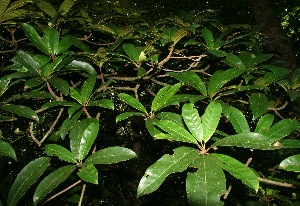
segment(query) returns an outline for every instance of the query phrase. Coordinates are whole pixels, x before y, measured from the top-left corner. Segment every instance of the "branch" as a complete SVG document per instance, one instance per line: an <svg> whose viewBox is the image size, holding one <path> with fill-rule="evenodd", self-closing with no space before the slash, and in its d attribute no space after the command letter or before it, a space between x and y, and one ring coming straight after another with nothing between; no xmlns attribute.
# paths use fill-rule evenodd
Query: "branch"
<svg viewBox="0 0 300 206"><path fill-rule="evenodd" d="M278 186L293 188L294 188L296 187L292 184L280 182L275 181L259 177L258 176L258 180L261 182L262 182L273 185Z"/></svg>
<svg viewBox="0 0 300 206"><path fill-rule="evenodd" d="M40 148L41 144L37 139L34 134L33 129L33 122L30 122L29 125L29 129L30 135L33 141L34 141Z"/></svg>
<svg viewBox="0 0 300 206"><path fill-rule="evenodd" d="M80 198L78 205L79 206L81 206L84 195L86 186L86 184L84 184L82 190Z"/></svg>

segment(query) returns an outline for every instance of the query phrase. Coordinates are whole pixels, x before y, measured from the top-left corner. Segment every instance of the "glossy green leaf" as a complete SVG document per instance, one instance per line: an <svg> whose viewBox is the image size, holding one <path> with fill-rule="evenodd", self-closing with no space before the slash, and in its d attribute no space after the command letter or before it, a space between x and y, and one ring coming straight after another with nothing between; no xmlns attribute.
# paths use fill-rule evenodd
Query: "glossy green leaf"
<svg viewBox="0 0 300 206"><path fill-rule="evenodd" d="M13 158L16 162L17 160L16 154L12 146L8 143L2 140L0 140L0 156L3 155Z"/></svg>
<svg viewBox="0 0 300 206"><path fill-rule="evenodd" d="M259 187L259 182L258 178L252 169L246 166L246 165L231 157L223 154L215 154L214 152L213 156L218 159L218 161L222 164L222 168L238 179L240 179L244 184L253 189L257 192Z"/></svg>
<svg viewBox="0 0 300 206"><path fill-rule="evenodd" d="M23 22L22 27L26 35L31 42L40 50L44 53L48 55L50 54L50 51L48 49L46 45L35 29L28 24Z"/></svg>
<svg viewBox="0 0 300 206"><path fill-rule="evenodd" d="M135 45L128 43L126 43L122 45L123 48L125 52L128 56L130 58L134 61L137 62L139 62L139 57L144 48L140 47L136 47Z"/></svg>
<svg viewBox="0 0 300 206"><path fill-rule="evenodd" d="M82 100L85 104L88 101L93 91L96 81L96 75L91 75L84 83L82 87L81 94Z"/></svg>
<svg viewBox="0 0 300 206"><path fill-rule="evenodd" d="M90 51L87 45L83 43L78 39L75 37L70 35L66 35L61 41L59 45L59 53L63 53L65 51L72 45L73 45L85 52L90 52Z"/></svg>
<svg viewBox="0 0 300 206"><path fill-rule="evenodd" d="M3 12L4 14L4 12L7 8L10 2L10 0L1 0L0 5L0 17Z"/></svg>
<svg viewBox="0 0 300 206"><path fill-rule="evenodd" d="M51 28L46 30L45 29L43 40L47 48L47 49L51 55L57 55L59 50L59 34L57 30L53 28Z"/></svg>
<svg viewBox="0 0 300 206"><path fill-rule="evenodd" d="M116 31L112 28L106 25L102 24L95 24L91 26L92 29L100 31L109 33L115 35L117 35ZM114 49L111 49L112 52Z"/></svg>
<svg viewBox="0 0 300 206"><path fill-rule="evenodd" d="M121 114L116 117L116 123L120 122L121 121L129 118L133 116L145 116L145 113L137 112L125 112Z"/></svg>
<svg viewBox="0 0 300 206"><path fill-rule="evenodd" d="M231 53L229 53L226 55L226 59L223 61L230 66L235 68L244 69L245 67L241 59L237 56Z"/></svg>
<svg viewBox="0 0 300 206"><path fill-rule="evenodd" d="M60 91L65 95L68 95L69 93L69 89L70 87L67 81L61 78L56 77L52 77L52 78L48 80L50 84L54 86L54 87Z"/></svg>
<svg viewBox="0 0 300 206"><path fill-rule="evenodd" d="M45 65L41 68L42 72L42 75L46 77L50 77L55 72L57 72L72 61L72 58L67 57L64 55L62 55L58 57L53 61Z"/></svg>
<svg viewBox="0 0 300 206"><path fill-rule="evenodd" d="M112 100L108 99L103 99L99 100L91 100L88 105L89 106L96 106L108 109L114 110L114 102Z"/></svg>
<svg viewBox="0 0 300 206"><path fill-rule="evenodd" d="M226 179L222 169L221 165L216 158L210 155L202 155L192 163L192 167L199 168L196 172L187 174L186 185L187 197L190 205L193 206L214 206L223 205L223 202L220 201L220 197L225 193L226 189Z"/></svg>
<svg viewBox="0 0 300 206"><path fill-rule="evenodd" d="M270 128L272 125L274 120L274 116L270 114L265 114L267 115L262 116L259 120L256 126L255 131L255 132L259 133L263 133L270 129Z"/></svg>
<svg viewBox="0 0 300 206"><path fill-rule="evenodd" d="M203 116L202 122L203 128L203 141L206 142L209 140L216 130L219 123L220 117L221 117L222 107L220 103L213 101L207 106L207 107Z"/></svg>
<svg viewBox="0 0 300 206"><path fill-rule="evenodd" d="M155 117L161 120L169 120L181 126L181 127L185 127L185 126L182 119L181 115L175 113L169 112L160 112L162 113L158 113Z"/></svg>
<svg viewBox="0 0 300 206"><path fill-rule="evenodd" d="M300 148L300 140L296 139L285 139L277 141L279 142L279 147L282 148Z"/></svg>
<svg viewBox="0 0 300 206"><path fill-rule="evenodd" d="M177 30L175 34L171 37L171 39L173 42L173 44L177 44L182 38L188 35L188 30L186 29L181 29Z"/></svg>
<svg viewBox="0 0 300 206"><path fill-rule="evenodd" d="M110 164L117 163L122 161L126 161L133 158L137 157L136 153L129 149L124 147L114 146L116 147L108 147L100 150L96 152L91 155L84 161L84 165L95 164Z"/></svg>
<svg viewBox="0 0 300 206"><path fill-rule="evenodd" d="M40 176L42 175L49 165L50 163L50 158L42 157L41 157L32 161L25 166L18 175L13 184L9 192L7 200L7 205L10 206L15 206L23 195L27 192L31 185L35 183Z"/></svg>
<svg viewBox="0 0 300 206"><path fill-rule="evenodd" d="M139 69L138 67L138 77L141 78L147 74L147 72L144 68L140 67Z"/></svg>
<svg viewBox="0 0 300 206"><path fill-rule="evenodd" d="M76 168L76 166L74 165L69 165L61 167L60 168L51 173L42 180L37 187L34 193L33 200L34 204L37 205L42 201L45 196L51 192L60 184L67 179Z"/></svg>
<svg viewBox="0 0 300 206"><path fill-rule="evenodd" d="M79 92L80 91L78 91L74 88L73 87L69 87L70 92L70 96L78 102L79 104L84 105L85 102L83 98Z"/></svg>
<svg viewBox="0 0 300 206"><path fill-rule="evenodd" d="M49 16L52 17L55 15L56 15L56 10L52 5L47 2L42 0L38 0L37 2L37 6L45 13Z"/></svg>
<svg viewBox="0 0 300 206"><path fill-rule="evenodd" d="M81 116L82 112L83 111L80 111L78 112L74 115L70 117L69 117L63 122L59 131L60 131L60 135L63 140L67 134L70 130L75 124L80 116Z"/></svg>
<svg viewBox="0 0 300 206"><path fill-rule="evenodd" d="M163 182L166 178L168 176L173 173L178 172L182 172L187 169L188 166L197 159L199 155L199 151L195 149L188 147L181 147L174 149L174 155L166 154L149 167L140 181L137 191L137 196L138 198L142 196L153 192L158 189Z"/></svg>
<svg viewBox="0 0 300 206"><path fill-rule="evenodd" d="M16 18L20 18L26 15L27 13L28 15L28 10L22 9L15 9L17 10L13 10L8 12L8 10L5 11L7 12L4 12L0 19L0 23L3 22Z"/></svg>
<svg viewBox="0 0 300 206"><path fill-rule="evenodd" d="M0 110L2 110L10 112L27 118L32 119L38 122L39 120L39 119L36 112L28 107L20 105L8 104L3 106L0 105Z"/></svg>
<svg viewBox="0 0 300 206"><path fill-rule="evenodd" d="M97 72L96 71L91 64L81 61L75 60L74 59L71 63L66 66L67 69L72 70L84 71L91 75L97 75Z"/></svg>
<svg viewBox="0 0 300 206"><path fill-rule="evenodd" d="M9 98L5 99L5 102L8 102L21 99L52 99L54 98L50 93L41 91L31 91L29 92L28 92L21 94L14 95Z"/></svg>
<svg viewBox="0 0 300 206"><path fill-rule="evenodd" d="M161 109L168 105L168 104L177 91L180 89L181 85L181 83L178 83L172 86L166 86L159 90L159 91L152 102L151 111L156 112Z"/></svg>
<svg viewBox="0 0 300 206"><path fill-rule="evenodd" d="M10 12L19 8L25 5L25 4L33 2L32 0L16 0L18 1L11 2L10 6L7 8L7 12Z"/></svg>
<svg viewBox="0 0 300 206"><path fill-rule="evenodd" d="M264 134L270 138L270 140L276 141L281 139L288 135L295 130L299 129L299 121L294 119L295 120L288 119L284 119L277 123L264 133Z"/></svg>
<svg viewBox="0 0 300 206"><path fill-rule="evenodd" d="M45 81L42 77L38 76L39 77L35 77L30 79L25 82L25 87L28 88L32 88L40 86L45 83Z"/></svg>
<svg viewBox="0 0 300 206"><path fill-rule="evenodd" d="M194 108L194 104L190 103L188 104L183 105L182 110L182 116L184 120L184 121L192 135L200 142L202 142L203 138L203 126L200 117L196 108Z"/></svg>
<svg viewBox="0 0 300 206"><path fill-rule="evenodd" d="M231 80L239 76L245 71L237 68L232 68L230 69L224 71L220 70L219 70L213 74L213 75L210 79L208 86L208 94L211 98L212 97L218 92L220 91L218 90Z"/></svg>
<svg viewBox="0 0 300 206"><path fill-rule="evenodd" d="M94 184L98 184L98 172L94 165L88 165L85 167L81 168L79 172L77 172L77 174L80 178L81 179L85 181L86 182L88 182Z"/></svg>
<svg viewBox="0 0 300 206"><path fill-rule="evenodd" d="M226 116L230 121L237 133L246 133L250 132L250 128L246 119L244 115L241 111L234 107L230 107L225 107L225 109L223 109L223 111Z"/></svg>
<svg viewBox="0 0 300 206"><path fill-rule="evenodd" d="M255 149L268 150L279 149L282 147L278 147L281 145L276 146L278 145L272 142L275 142L271 140L268 136L258 133L250 132L246 133L242 133L234 135L227 136L221 139L216 141L213 145L214 146L235 146L245 148Z"/></svg>
<svg viewBox="0 0 300 206"><path fill-rule="evenodd" d="M118 96L122 101L128 104L134 108L140 111L145 113L146 114L147 114L147 110L145 108L138 100L133 97L129 95L124 93L120 93Z"/></svg>
<svg viewBox="0 0 300 206"><path fill-rule="evenodd" d="M56 156L61 160L66 161L72 163L77 163L76 159L72 153L67 149L66 148L56 144L47 144L44 149L45 153L50 156Z"/></svg>
<svg viewBox="0 0 300 206"><path fill-rule="evenodd" d="M279 80L289 73L290 72L289 69L282 67L280 67L272 65L266 65L262 66L262 68L270 70L271 72L266 72L263 78L264 83L267 84L273 83Z"/></svg>
<svg viewBox="0 0 300 206"><path fill-rule="evenodd" d="M60 6L58 10L59 13L63 16L67 14L72 7L75 2L74 0L64 0L64 1Z"/></svg>
<svg viewBox="0 0 300 206"><path fill-rule="evenodd" d="M279 166L279 169L283 169L288 171L299 172L300 172L300 155L298 154L299 155L294 155L287 158L282 161Z"/></svg>
<svg viewBox="0 0 300 206"><path fill-rule="evenodd" d="M99 128L99 124L97 120L92 118L88 118L90 119L85 119L79 122L76 122L74 126L71 128L70 133L70 144L71 150L76 159L79 161L83 160L88 153L92 146L98 134Z"/></svg>
<svg viewBox="0 0 300 206"><path fill-rule="evenodd" d="M22 66L33 74L36 75L40 75L40 70L39 66L31 56L27 53L21 50L18 50L16 54L15 60L22 65Z"/></svg>
<svg viewBox="0 0 300 206"><path fill-rule="evenodd" d="M182 73L169 72L168 74L169 74L173 77L182 82L196 89L202 93L202 95L207 96L207 92L206 87L202 80L201 79L195 72L191 71L187 71Z"/></svg>
<svg viewBox="0 0 300 206"><path fill-rule="evenodd" d="M214 49L214 44L213 46L214 38L212 32L208 29L204 28L206 29L202 29L201 32L204 39L206 43L209 48Z"/></svg>
<svg viewBox="0 0 300 206"><path fill-rule="evenodd" d="M259 93L252 93L249 100L250 104L250 107L253 114L253 118L255 119L259 117L267 112L270 104L267 97L263 94Z"/></svg>
<svg viewBox="0 0 300 206"><path fill-rule="evenodd" d="M164 131L168 133L167 137L164 133L158 134L155 137L155 138L160 139L167 139L165 138L172 140L186 142L194 144L197 144L197 140L183 127L177 124L172 121L166 120L161 120L153 123Z"/></svg>
<svg viewBox="0 0 300 206"><path fill-rule="evenodd" d="M162 131L158 129L155 125L155 121L156 122L160 121L157 119L153 119L147 118L145 122L145 125L148 131L153 138L155 138L155 136L162 133Z"/></svg>

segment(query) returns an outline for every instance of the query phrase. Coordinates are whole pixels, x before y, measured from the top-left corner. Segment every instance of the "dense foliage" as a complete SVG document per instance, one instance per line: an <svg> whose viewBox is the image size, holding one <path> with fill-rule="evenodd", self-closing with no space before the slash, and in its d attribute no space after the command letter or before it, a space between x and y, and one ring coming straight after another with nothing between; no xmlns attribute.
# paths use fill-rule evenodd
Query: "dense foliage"
<svg viewBox="0 0 300 206"><path fill-rule="evenodd" d="M36 205L189 205L300 205L299 194L300 163L299 116L300 112L298 107L300 83L299 69L293 70L278 65L276 56L263 52L267 40L252 23L248 9L235 15L244 19L239 22L229 19L222 21L220 14L229 16L227 7L212 3L195 8L195 2L191 2L184 12L179 1L172 9L163 3L158 4L153 1L84 1L2 0L0 4L0 33L2 61L0 81L0 120L1 124L0 143L1 173L0 205L17 205L20 201ZM289 27L288 33L295 45L299 39L293 27ZM281 17L286 28L291 23L284 12ZM299 16L299 8L295 5L293 17ZM249 5L235 3L240 8ZM212 6L219 6L215 11Z"/></svg>

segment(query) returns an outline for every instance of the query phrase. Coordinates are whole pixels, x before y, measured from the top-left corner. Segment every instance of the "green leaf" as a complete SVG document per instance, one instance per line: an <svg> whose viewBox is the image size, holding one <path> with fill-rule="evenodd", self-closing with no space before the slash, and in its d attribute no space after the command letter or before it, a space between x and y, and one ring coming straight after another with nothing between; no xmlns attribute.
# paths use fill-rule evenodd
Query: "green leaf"
<svg viewBox="0 0 300 206"><path fill-rule="evenodd" d="M145 113L146 114L147 114L147 110L145 108L138 100L133 97L129 95L124 93L120 93L118 96L122 101L128 104L134 108L140 111Z"/></svg>
<svg viewBox="0 0 300 206"><path fill-rule="evenodd" d="M42 77L38 76L39 77L35 77L28 80L26 80L25 85L26 88L32 88L40 86L45 83L45 81Z"/></svg>
<svg viewBox="0 0 300 206"><path fill-rule="evenodd" d="M74 70L84 71L91 75L97 75L97 73L95 69L94 70L93 66L88 63L80 61L75 60L74 59L71 63L66 66L67 69Z"/></svg>
<svg viewBox="0 0 300 206"><path fill-rule="evenodd" d="M73 154L76 158L79 161L83 160L88 153L98 134L99 128L99 124L97 120L92 118L88 118L90 119L85 119L79 122L76 122L74 126L71 128L70 135L70 144L71 150Z"/></svg>
<svg viewBox="0 0 300 206"><path fill-rule="evenodd" d="M38 122L39 120L39 119L36 112L28 107L20 105L8 104L3 106L0 105L0 110L2 110L10 112L27 118L32 119Z"/></svg>
<svg viewBox="0 0 300 206"><path fill-rule="evenodd" d="M138 77L141 78L147 74L147 72L144 68L140 67L139 69L138 67Z"/></svg>
<svg viewBox="0 0 300 206"><path fill-rule="evenodd" d="M0 3L0 17L1 15L1 14L5 12L10 2L10 0L2 0Z"/></svg>
<svg viewBox="0 0 300 206"><path fill-rule="evenodd" d="M208 94L211 98L218 92L220 91L218 90L231 80L239 76L245 71L237 68L232 68L230 69L224 71L220 70L219 70L213 74L213 75L210 79L208 86Z"/></svg>
<svg viewBox="0 0 300 206"><path fill-rule="evenodd" d="M244 184L253 189L257 192L259 187L259 182L258 178L252 169L246 166L246 165L231 157L223 154L211 154L216 158L217 158L220 163L222 164L222 168L238 179L240 179Z"/></svg>
<svg viewBox="0 0 300 206"><path fill-rule="evenodd" d="M220 197L225 193L226 189L226 179L221 166L217 159L210 155L202 155L192 163L192 166L198 168L197 172L187 174L186 185L187 197L191 206L214 206L223 205L223 202L220 201Z"/></svg>
<svg viewBox="0 0 300 206"><path fill-rule="evenodd" d="M166 86L159 90L159 91L152 102L151 111L155 112L163 108L168 105L172 98L175 94L180 88L181 87L181 83L178 83L172 86Z"/></svg>
<svg viewBox="0 0 300 206"><path fill-rule="evenodd" d="M40 176L42 175L49 165L50 163L50 158L42 157L41 157L32 161L25 166L18 175L13 184L9 192L7 200L7 205L10 206L15 206L23 195L27 192L31 185L35 183Z"/></svg>
<svg viewBox="0 0 300 206"><path fill-rule="evenodd" d="M207 45L210 49L215 49L214 46L213 41L214 43L214 38L212 32L208 29L204 28L206 29L201 29L202 35Z"/></svg>
<svg viewBox="0 0 300 206"><path fill-rule="evenodd" d="M267 137L271 138L269 139L274 141L279 140L290 134L292 132L297 129L299 129L299 122L298 120L284 119L277 123L264 133L264 135L269 136Z"/></svg>
<svg viewBox="0 0 300 206"><path fill-rule="evenodd" d="M263 133L269 130L272 125L272 124L274 120L274 116L270 114L265 114L267 115L262 116L259 120L256 126L255 131L255 132L259 133Z"/></svg>
<svg viewBox="0 0 300 206"><path fill-rule="evenodd" d="M77 163L76 159L72 153L64 147L61 146L56 144L47 144L44 149L45 153L50 156L56 156L61 160L66 161L72 163Z"/></svg>
<svg viewBox="0 0 300 206"><path fill-rule="evenodd" d="M0 140L0 156L3 155L13 158L16 162L17 160L16 154L12 146L8 143L2 140Z"/></svg>
<svg viewBox="0 0 300 206"><path fill-rule="evenodd" d="M175 34L171 37L172 42L173 40L173 45L178 43L182 38L188 35L188 31L185 29L181 29L177 30Z"/></svg>
<svg viewBox="0 0 300 206"><path fill-rule="evenodd" d="M280 149L279 145L275 146L278 144L271 144L275 141L269 140L271 139L267 136L259 133L249 132L248 133L244 133L233 135L227 136L221 139L216 141L213 145L214 146L235 146L244 148L257 149L265 150Z"/></svg>
<svg viewBox="0 0 300 206"><path fill-rule="evenodd" d="M181 127L185 127L185 126L182 119L181 115L175 113L169 112L160 112L162 113L158 113L156 116L156 118L160 119L161 120L169 120L181 126Z"/></svg>
<svg viewBox="0 0 300 206"><path fill-rule="evenodd" d="M83 98L79 92L74 88L73 87L69 87L70 92L70 96L78 102L79 104L84 105L85 102Z"/></svg>
<svg viewBox="0 0 300 206"><path fill-rule="evenodd" d="M122 45L123 48L125 52L128 56L129 57L134 61L137 62L139 62L139 57L144 48L142 47L135 47L135 45L128 43L126 43Z"/></svg>
<svg viewBox="0 0 300 206"><path fill-rule="evenodd" d="M137 155L131 150L127 148L123 147L116 146L114 147L108 147L100 150L96 152L91 155L84 161L84 165L95 164L110 164L117 163L122 161L126 161L133 158L137 157Z"/></svg>
<svg viewBox="0 0 300 206"><path fill-rule="evenodd" d="M58 12L63 16L67 14L72 7L75 1L73 0L65 0L61 5L59 8Z"/></svg>
<svg viewBox="0 0 300 206"><path fill-rule="evenodd" d="M81 168L81 169L77 174L80 178L81 179L85 181L86 182L88 182L94 184L98 184L98 172L94 165L88 165L85 167Z"/></svg>
<svg viewBox="0 0 300 206"><path fill-rule="evenodd" d="M50 77L55 72L57 72L72 61L72 58L66 57L65 55L61 55L55 59L56 60L45 65L41 68L42 72L42 75L46 77Z"/></svg>
<svg viewBox="0 0 300 206"><path fill-rule="evenodd" d="M15 60L22 65L22 66L33 74L36 75L40 75L40 69L38 63L34 60L32 56L31 56L27 53L21 50L18 50L16 54Z"/></svg>
<svg viewBox="0 0 300 206"><path fill-rule="evenodd" d="M278 140L280 148L300 148L300 141L297 139L284 139L279 141Z"/></svg>
<svg viewBox="0 0 300 206"><path fill-rule="evenodd" d="M51 173L42 180L37 187L34 193L33 199L34 205L38 205L46 195L53 191L57 186L67 179L76 168L76 166L74 165L68 165L66 166L60 167L60 168Z"/></svg>
<svg viewBox="0 0 300 206"><path fill-rule="evenodd" d="M145 116L145 113L137 112L127 112L123 113L117 116L116 119L116 123L120 122L121 121L129 118L133 116Z"/></svg>
<svg viewBox="0 0 300 206"><path fill-rule="evenodd" d="M197 144L197 140L184 128L177 124L172 121L166 120L159 120L161 121L154 122L154 124L169 134L167 135L166 135L163 133L157 134L155 137L155 138L160 139L166 139L178 141L186 142L194 144Z"/></svg>
<svg viewBox="0 0 300 206"><path fill-rule="evenodd" d="M287 158L282 161L279 166L279 169L283 169L287 171L300 172L300 155L298 154L299 155L294 155Z"/></svg>
<svg viewBox="0 0 300 206"><path fill-rule="evenodd" d="M153 138L155 138L155 136L159 134L163 134L155 125L154 123L160 121L157 119L153 119L147 118L145 122L145 125L148 131Z"/></svg>
<svg viewBox="0 0 300 206"><path fill-rule="evenodd" d="M191 71L187 71L179 74L174 72L169 72L168 74L180 81L196 89L201 92L204 96L207 96L207 92L206 87L202 80L201 79L195 72Z"/></svg>
<svg viewBox="0 0 300 206"><path fill-rule="evenodd" d="M188 147L181 147L174 149L174 155L166 154L149 167L146 171L139 184L137 191L137 196L138 198L142 196L153 192L158 189L163 182L166 178L168 176L173 173L178 172L182 172L187 169L187 167L199 157L199 151L195 149Z"/></svg>
<svg viewBox="0 0 300 206"><path fill-rule="evenodd" d="M252 93L249 100L250 104L250 107L253 114L253 119L255 119L259 117L267 112L270 104L267 97L263 94L259 93Z"/></svg>
<svg viewBox="0 0 300 206"><path fill-rule="evenodd" d="M84 83L82 87L81 94L82 100L85 104L88 101L93 91L96 81L96 75L91 75Z"/></svg>
<svg viewBox="0 0 300 206"><path fill-rule="evenodd" d="M54 98L50 93L41 91L31 91L29 92L28 92L21 94L14 95L7 99L5 99L5 103L6 101L7 103L11 101L23 99L52 99Z"/></svg>
<svg viewBox="0 0 300 206"><path fill-rule="evenodd" d="M244 69L245 67L241 59L235 55L230 53L229 52L226 56L226 59L223 61L230 66L235 68Z"/></svg>
<svg viewBox="0 0 300 206"><path fill-rule="evenodd" d="M108 109L114 110L114 102L112 100L108 99L103 99L99 100L91 100L88 105L89 106L96 106Z"/></svg>
<svg viewBox="0 0 300 206"><path fill-rule="evenodd" d="M38 0L37 2L37 6L45 13L51 17L55 17L53 16L56 15L56 10L52 5L47 2L42 0Z"/></svg>
<svg viewBox="0 0 300 206"><path fill-rule="evenodd" d="M0 19L0 23L3 22L16 18L20 18L28 14L28 10L22 9L16 9L18 10L14 10L10 11L6 10L3 15L2 15Z"/></svg>
<svg viewBox="0 0 300 206"><path fill-rule="evenodd" d="M182 108L182 116L184 120L184 121L192 135L200 142L202 142L203 138L203 126L200 117L196 108L194 108L194 104L190 103L188 104L184 104Z"/></svg>
<svg viewBox="0 0 300 206"><path fill-rule="evenodd" d="M42 108L47 108L59 106L66 106L79 107L81 106L77 103L65 101L50 101L52 102L48 102L43 105L42 104Z"/></svg>
<svg viewBox="0 0 300 206"><path fill-rule="evenodd" d="M205 143L209 140L216 130L219 123L220 117L221 117L222 107L220 103L213 101L207 106L207 107L203 116L202 122L203 128L203 140Z"/></svg>
<svg viewBox="0 0 300 206"><path fill-rule="evenodd" d="M48 49L46 45L35 29L28 24L23 22L22 27L26 35L31 42L40 50L44 53L48 55L50 54L50 51Z"/></svg>
<svg viewBox="0 0 300 206"><path fill-rule="evenodd" d="M33 2L32 0L19 0L12 2L10 6L9 7L8 9L7 7L7 12L15 10L25 5L25 4Z"/></svg>
<svg viewBox="0 0 300 206"><path fill-rule="evenodd" d="M43 40L46 46L48 51L49 51L49 54L54 55L54 56L58 54L59 48L59 34L57 30L53 28L52 28L45 30Z"/></svg>
<svg viewBox="0 0 300 206"><path fill-rule="evenodd" d="M54 86L54 87L60 91L65 95L68 95L69 93L69 89L70 87L67 81L63 79L56 77L52 77L52 78L48 80L50 84Z"/></svg>
<svg viewBox="0 0 300 206"><path fill-rule="evenodd" d="M223 111L224 113L230 121L237 133L246 133L250 132L250 128L246 119L244 115L241 111L234 107L230 107L225 107Z"/></svg>
<svg viewBox="0 0 300 206"><path fill-rule="evenodd" d="M289 73L290 72L289 69L282 67L280 67L272 65L263 65L265 66L261 66L261 68L270 70L272 72L268 72L264 75L263 80L266 85L272 83L273 83L279 80Z"/></svg>
<svg viewBox="0 0 300 206"><path fill-rule="evenodd" d="M60 135L62 139L64 139L66 135L69 131L75 124L80 116L81 116L82 112L83 111L80 111L78 112L74 115L71 117L69 117L63 122L59 131L60 131Z"/></svg>

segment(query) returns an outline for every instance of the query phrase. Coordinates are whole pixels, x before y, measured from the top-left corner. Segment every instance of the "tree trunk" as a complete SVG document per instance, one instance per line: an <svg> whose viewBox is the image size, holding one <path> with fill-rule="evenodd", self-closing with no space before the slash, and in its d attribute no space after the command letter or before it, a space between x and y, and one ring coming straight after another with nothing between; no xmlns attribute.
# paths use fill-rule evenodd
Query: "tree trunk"
<svg viewBox="0 0 300 206"><path fill-rule="evenodd" d="M277 59L282 60L278 64L278 66L282 66L288 68L293 72L297 67L297 63L295 55L290 40L287 36L282 27L280 19L277 14L273 1L269 0L250 0L251 5L254 18L256 22L260 28L262 33L267 37L268 42L264 49L268 52L273 53Z"/></svg>

